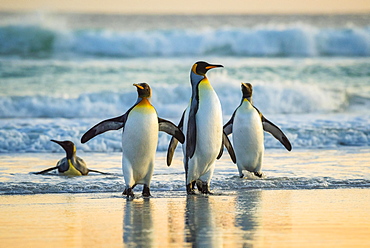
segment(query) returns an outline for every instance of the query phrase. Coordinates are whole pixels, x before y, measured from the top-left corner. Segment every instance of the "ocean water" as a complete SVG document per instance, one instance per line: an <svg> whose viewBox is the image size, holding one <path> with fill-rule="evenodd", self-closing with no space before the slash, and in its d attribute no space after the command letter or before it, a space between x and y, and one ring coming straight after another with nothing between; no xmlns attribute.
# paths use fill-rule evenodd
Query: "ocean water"
<svg viewBox="0 0 370 248"><path fill-rule="evenodd" d="M137 94L133 83L147 82L153 90L152 102L160 116L177 123L190 98L189 72L193 63L199 60L222 64L225 68L209 71L208 76L220 99L223 110L224 122L228 121L241 99L240 82L250 82L254 88L254 103L267 118L280 127L292 143L293 152L289 153L269 134L265 134L266 160L266 180L237 181L226 186L224 181L237 180L236 166L232 164L226 153L218 164L213 181L216 191L231 190L242 187L276 189L358 187L369 187L369 181L370 111L370 15L286 16L263 15L259 16L190 16L94 15L38 13L22 14L0 13L0 194L122 191L123 185L120 167L121 133L117 131L107 132L82 145L79 141L84 132L101 120L121 115L136 102ZM88 176L82 180L51 176L37 176L28 173L53 166L63 155L63 149L49 140L72 140L77 146L78 154L88 161L89 168L113 171L113 176ZM184 192L181 152L176 153L175 168L165 169L164 159L170 136L159 133L158 154L162 160L158 160L152 185L153 191L179 190ZM298 172L295 167L285 163L301 164L294 156L302 156L307 167ZM324 166L329 166L325 175L316 171ZM325 159L326 153L331 159Z"/></svg>

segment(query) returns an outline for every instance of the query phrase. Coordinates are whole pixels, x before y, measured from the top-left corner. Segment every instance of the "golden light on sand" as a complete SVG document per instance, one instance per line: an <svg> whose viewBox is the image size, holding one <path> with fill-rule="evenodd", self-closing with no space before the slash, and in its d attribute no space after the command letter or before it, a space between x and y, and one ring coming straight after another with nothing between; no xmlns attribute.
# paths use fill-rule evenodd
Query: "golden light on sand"
<svg viewBox="0 0 370 248"><path fill-rule="evenodd" d="M186 246L190 244L235 247L248 244L259 246L290 247L326 247L334 245L339 246L368 246L370 231L368 224L370 220L370 213L364 210L370 208L370 191L362 189L338 189L336 190L262 190L246 191L245 194L227 195L163 198L139 199L128 201L112 194L66 194L20 195L1 196L0 239L4 247L22 247L51 246L55 247L98 246L106 246L113 247L123 245L147 245L151 247Z"/></svg>

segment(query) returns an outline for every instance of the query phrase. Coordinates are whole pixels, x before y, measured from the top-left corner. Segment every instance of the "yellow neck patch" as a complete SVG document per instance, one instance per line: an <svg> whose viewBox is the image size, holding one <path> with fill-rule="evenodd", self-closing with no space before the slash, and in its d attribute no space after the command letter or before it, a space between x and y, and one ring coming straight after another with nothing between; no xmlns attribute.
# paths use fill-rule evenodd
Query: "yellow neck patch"
<svg viewBox="0 0 370 248"><path fill-rule="evenodd" d="M148 99L146 98L142 98L142 100L136 105L142 107L147 107L152 106Z"/></svg>
<svg viewBox="0 0 370 248"><path fill-rule="evenodd" d="M252 104L251 103L248 99L244 98L243 100L243 104L244 103L247 105L243 105L247 107L247 109L249 109L253 108Z"/></svg>
<svg viewBox="0 0 370 248"><path fill-rule="evenodd" d="M149 112L153 111L153 110L155 111L153 106L151 104L147 98L144 98L136 105L135 109L136 107L138 111Z"/></svg>
<svg viewBox="0 0 370 248"><path fill-rule="evenodd" d="M70 159L68 159L69 169L67 171L63 172L64 175L71 176L80 176L83 174L75 168Z"/></svg>
<svg viewBox="0 0 370 248"><path fill-rule="evenodd" d="M207 77L204 78L204 80L203 78L199 84L199 88L200 90L207 89L213 89L213 88L210 83Z"/></svg>

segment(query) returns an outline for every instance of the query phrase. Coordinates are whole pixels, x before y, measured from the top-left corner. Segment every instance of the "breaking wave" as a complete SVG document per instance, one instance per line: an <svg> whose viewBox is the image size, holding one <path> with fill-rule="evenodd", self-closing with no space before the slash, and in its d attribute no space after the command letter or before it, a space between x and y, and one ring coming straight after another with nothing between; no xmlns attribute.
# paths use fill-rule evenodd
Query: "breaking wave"
<svg viewBox="0 0 370 248"><path fill-rule="evenodd" d="M137 97L137 93L131 89L118 92L103 91L92 93L83 93L74 98L43 95L23 96L0 96L0 118L102 118L121 115L135 103ZM370 99L366 95L362 96L346 92L345 90L331 89L325 86L321 87L317 85L287 82L287 83L264 84L264 83L254 85L254 95L257 95L253 103L265 114L296 114L341 112L351 108L361 108L366 110L370 105ZM158 84L152 87L153 93L152 102L160 116L167 117L176 117L181 116L182 112L186 107L190 98L190 87L187 85L162 85ZM221 77L213 79L215 89L220 99L225 117L231 115L240 102L241 97L240 86L237 80L228 78ZM236 81L231 84L230 80Z"/></svg>
<svg viewBox="0 0 370 248"><path fill-rule="evenodd" d="M370 27L319 28L304 24L267 26L261 26L253 28L209 28L201 30L181 29L126 31L116 31L105 29L59 30L45 27L37 25L14 25L0 26L0 55L45 57L70 55L106 57L145 57L160 56L164 57L217 55L230 56L292 57L290 56L304 57L327 56L370 56Z"/></svg>

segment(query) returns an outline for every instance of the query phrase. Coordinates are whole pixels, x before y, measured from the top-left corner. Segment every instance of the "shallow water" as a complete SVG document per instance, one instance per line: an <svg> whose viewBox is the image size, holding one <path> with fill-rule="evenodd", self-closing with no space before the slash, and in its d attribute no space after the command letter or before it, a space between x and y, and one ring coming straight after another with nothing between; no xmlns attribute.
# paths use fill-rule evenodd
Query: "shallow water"
<svg viewBox="0 0 370 248"><path fill-rule="evenodd" d="M249 174L243 179L238 178L237 166L232 163L226 151L222 158L217 162L214 175L210 187L217 193L242 189L325 189L348 188L370 188L370 149L365 147L358 148L310 150L296 149L288 153L284 148L278 149L266 149L264 163L262 169L265 176L263 180L259 180L254 176ZM85 177L68 177L60 176L53 172L45 175L36 175L31 173L55 166L56 162L65 155L61 153L44 153L8 154L0 155L0 194L24 194L47 193L87 193L122 192L124 188L121 166L121 153L82 153L76 153L85 160L89 168L111 173L113 175L104 175L92 173ZM170 197L175 192L185 192L184 175L181 152L178 148L171 166L166 167L166 152L157 152L154 174L151 184L151 190L156 197ZM140 194L141 185L134 189Z"/></svg>

